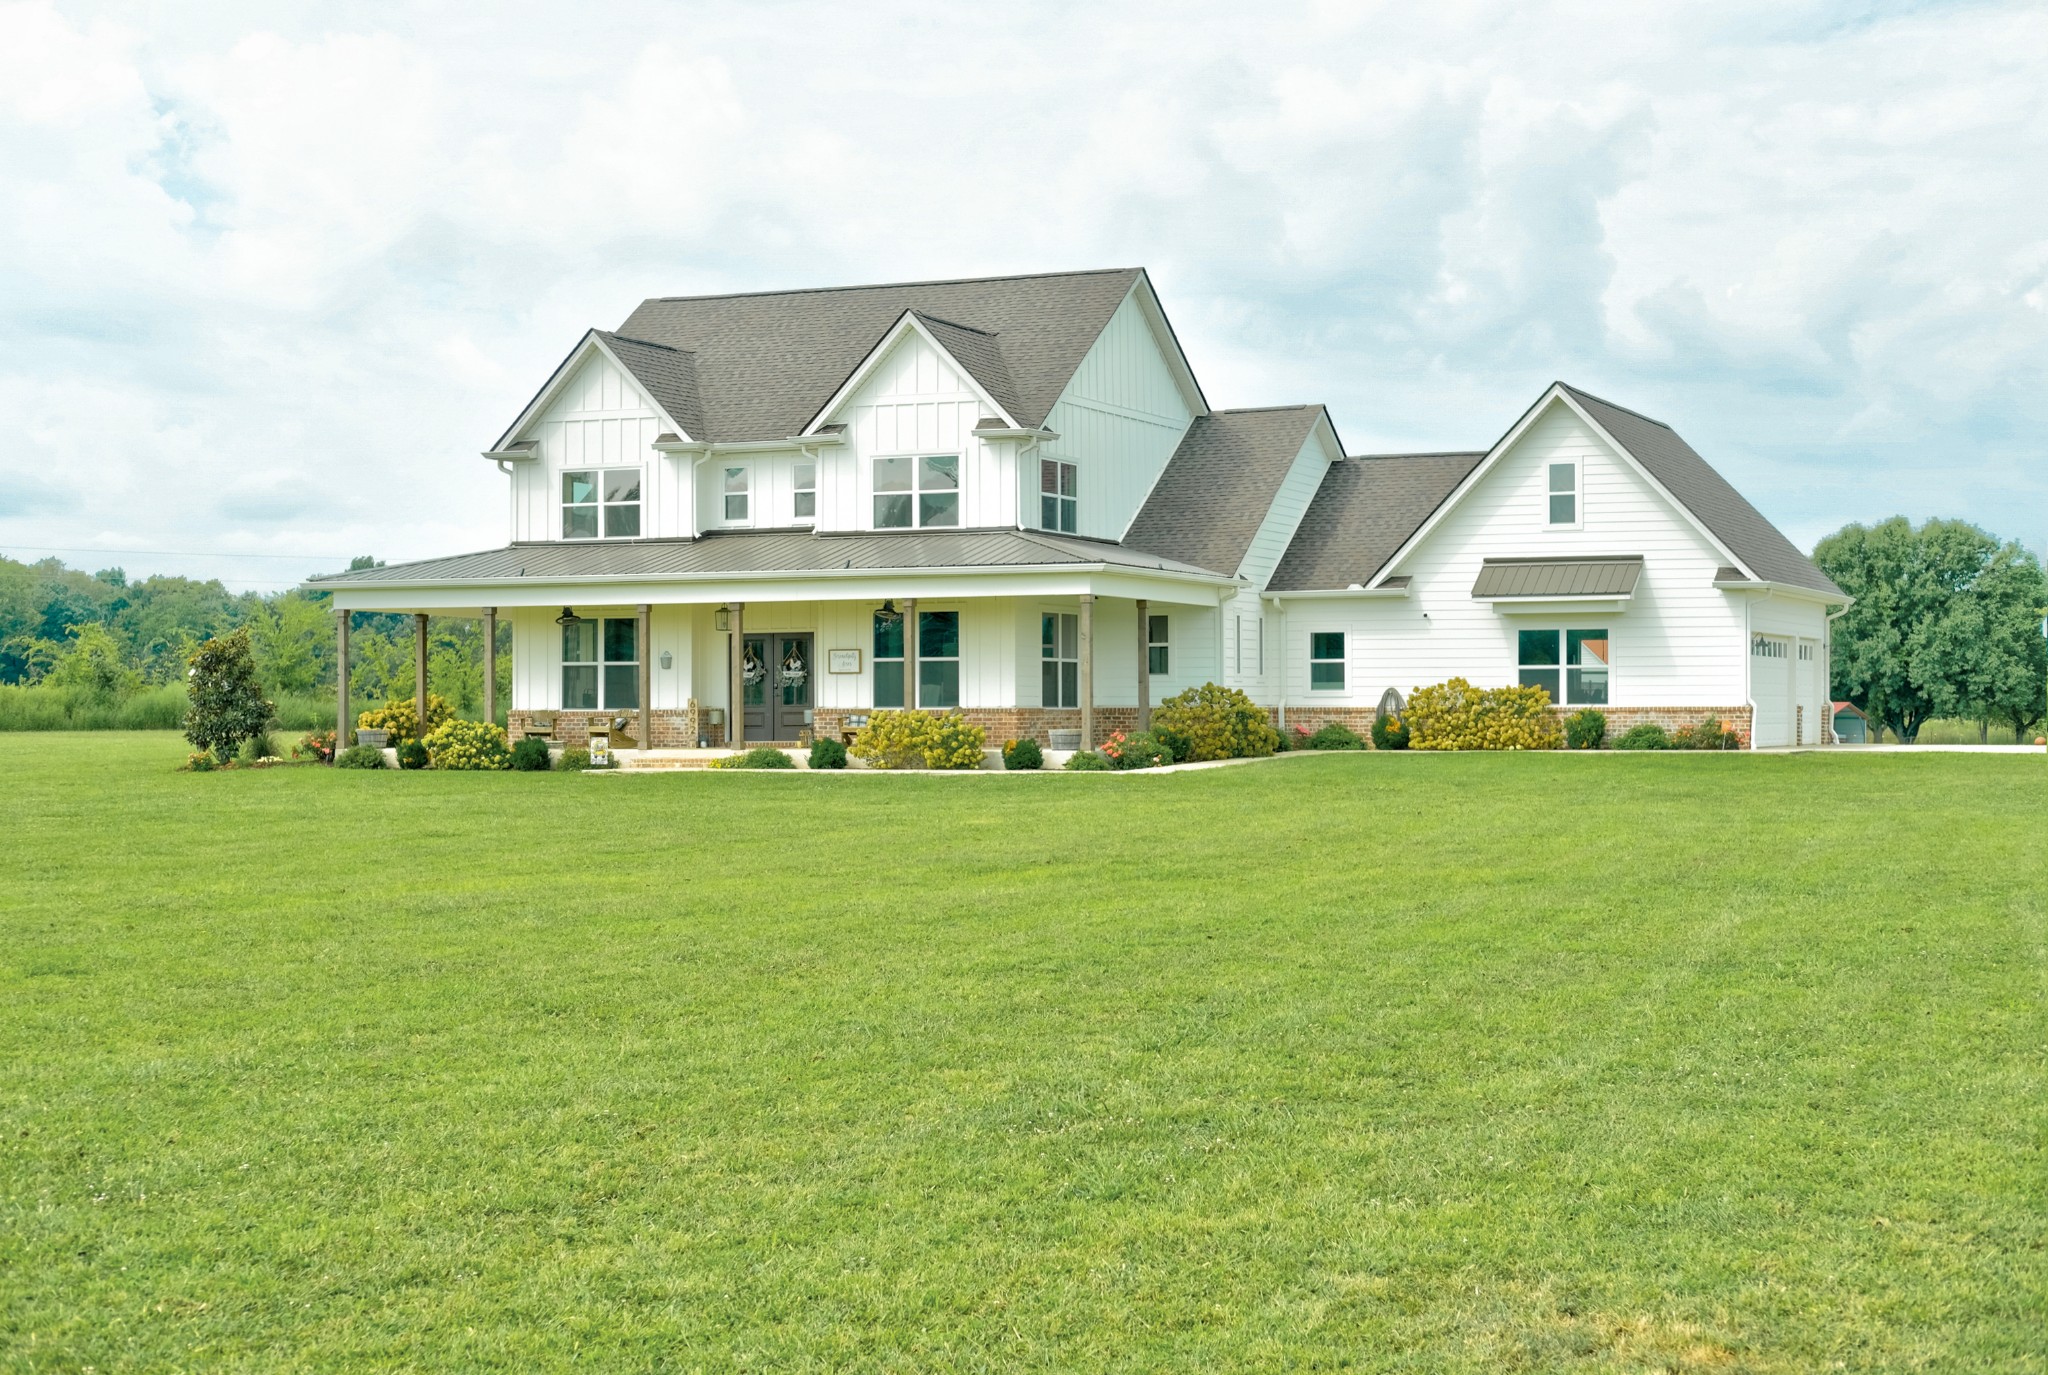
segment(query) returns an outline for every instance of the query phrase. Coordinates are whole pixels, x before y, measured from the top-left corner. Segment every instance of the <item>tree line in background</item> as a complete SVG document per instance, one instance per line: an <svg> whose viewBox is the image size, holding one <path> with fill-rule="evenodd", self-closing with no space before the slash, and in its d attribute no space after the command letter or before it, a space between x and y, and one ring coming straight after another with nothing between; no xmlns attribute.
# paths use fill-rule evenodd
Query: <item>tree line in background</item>
<svg viewBox="0 0 2048 1375"><path fill-rule="evenodd" d="M328 593L298 589L272 594L230 593L220 581L158 576L131 582L119 567L88 574L52 558L30 564L0 557L0 729L98 727L174 728L183 720L188 660L205 641L246 627L260 680L278 707L278 726L307 730L333 722L337 630ZM410 615L357 612L351 625L351 698L364 706L413 693L414 626ZM484 699L483 622L464 618L434 618L429 631L429 685L467 719L481 717ZM509 627L500 626L499 701L509 703ZM353 561L351 568L375 566L366 556Z"/></svg>
<svg viewBox="0 0 2048 1375"><path fill-rule="evenodd" d="M1832 690L1904 742L1915 742L1926 722L1942 717L1977 722L1981 741L1995 725L2024 742L2048 715L2048 641L2043 640L2042 617L2048 605L2048 581L2038 557L2023 547L1960 521L1930 520L1917 527L1901 516L1870 526L1851 524L1817 544L1813 560L1856 601L1835 623Z"/></svg>

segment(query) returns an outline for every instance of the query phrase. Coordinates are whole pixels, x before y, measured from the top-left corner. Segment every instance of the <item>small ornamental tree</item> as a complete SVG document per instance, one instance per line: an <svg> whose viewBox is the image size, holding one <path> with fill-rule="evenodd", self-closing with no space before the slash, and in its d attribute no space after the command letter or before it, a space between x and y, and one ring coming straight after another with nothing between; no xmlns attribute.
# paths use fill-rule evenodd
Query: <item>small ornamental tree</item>
<svg viewBox="0 0 2048 1375"><path fill-rule="evenodd" d="M185 719L186 737L198 749L211 751L222 763L230 761L242 744L264 731L274 714L273 704L265 699L257 677L248 631L240 628L228 635L208 640L189 657L188 687L189 709Z"/></svg>

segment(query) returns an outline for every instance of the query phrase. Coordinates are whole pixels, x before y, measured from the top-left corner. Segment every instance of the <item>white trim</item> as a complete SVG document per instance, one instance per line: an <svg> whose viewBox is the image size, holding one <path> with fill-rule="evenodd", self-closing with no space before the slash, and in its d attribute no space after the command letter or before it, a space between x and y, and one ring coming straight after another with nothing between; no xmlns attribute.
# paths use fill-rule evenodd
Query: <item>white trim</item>
<svg viewBox="0 0 2048 1375"><path fill-rule="evenodd" d="M895 346L907 331L913 331L948 360L981 402L1013 430L1026 429L1007 410L994 400L960 359L949 350L918 320L915 308L906 308L890 328L865 356L835 393L802 428L802 438L808 440L821 424L828 423L839 407L863 386L882 360Z"/></svg>
<svg viewBox="0 0 2048 1375"><path fill-rule="evenodd" d="M879 532L894 531L955 530L967 528L964 522L967 505L967 471L970 465L959 450L925 449L865 454L869 466L867 523L853 528L857 530ZM921 460L949 457L956 461L955 484L951 489L935 488L931 492L938 495L950 490L958 497L957 513L961 518L950 524L928 525L921 523L919 501L927 492L918 483ZM874 465L882 461L900 458L912 459L911 486L904 492L879 492L874 487ZM882 526L874 523L874 504L879 497L907 495L911 498L912 524L901 526ZM1052 531L1047 533L1058 535L1066 532ZM856 473L856 489L860 474Z"/></svg>
<svg viewBox="0 0 2048 1375"><path fill-rule="evenodd" d="M1543 464L1544 531L1549 532L1582 532L1585 524L1585 479L1583 458L1578 457L1546 459ZM1562 495L1549 488L1552 469L1568 466L1572 472L1572 486L1570 494L1573 505L1574 519L1568 522L1555 522L1550 519L1550 505L1555 496Z"/></svg>
<svg viewBox="0 0 2048 1375"><path fill-rule="evenodd" d="M720 481L715 495L720 504L718 515L718 529L746 529L756 525L754 498L756 494L755 469L753 462L742 460L721 464L717 469ZM744 495L747 505L747 516L736 520L727 514L727 497ZM746 477L745 493L730 493L725 485L727 473L734 471L743 472Z"/></svg>

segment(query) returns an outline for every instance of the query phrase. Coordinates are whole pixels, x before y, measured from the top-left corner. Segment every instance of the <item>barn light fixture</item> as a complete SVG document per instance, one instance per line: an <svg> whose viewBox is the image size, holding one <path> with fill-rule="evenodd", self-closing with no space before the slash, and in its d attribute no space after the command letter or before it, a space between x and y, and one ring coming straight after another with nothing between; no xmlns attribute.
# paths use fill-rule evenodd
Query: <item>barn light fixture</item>
<svg viewBox="0 0 2048 1375"><path fill-rule="evenodd" d="M566 628L579 624L583 618L578 617L572 608L564 607L561 615L556 618L556 623Z"/></svg>
<svg viewBox="0 0 2048 1375"><path fill-rule="evenodd" d="M893 606L893 599L886 599L876 614L876 619L878 623L886 625L894 625L903 619L902 613Z"/></svg>

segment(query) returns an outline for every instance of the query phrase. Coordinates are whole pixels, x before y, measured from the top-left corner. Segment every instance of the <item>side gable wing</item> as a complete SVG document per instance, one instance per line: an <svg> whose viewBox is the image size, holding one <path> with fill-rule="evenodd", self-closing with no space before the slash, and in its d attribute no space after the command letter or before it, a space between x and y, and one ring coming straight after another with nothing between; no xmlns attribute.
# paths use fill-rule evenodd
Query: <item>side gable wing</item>
<svg viewBox="0 0 2048 1375"><path fill-rule="evenodd" d="M1340 590L1369 584L1408 540L1486 456L1483 451L1456 453L1351 457L1331 465L1268 585L1274 591Z"/></svg>
<svg viewBox="0 0 2048 1375"><path fill-rule="evenodd" d="M1271 525L1277 501L1307 447L1320 437L1324 463L1342 455L1325 408L1314 405L1211 413L1196 417L1123 539L1125 544L1225 573L1239 573L1257 538ZM1281 517L1287 527L1281 543L1292 534L1299 511ZM1302 497L1304 507L1316 486L1310 482Z"/></svg>
<svg viewBox="0 0 2048 1375"><path fill-rule="evenodd" d="M602 355L627 376L666 425L684 439L700 438L704 428L697 394L694 361L687 352L590 329L573 347L516 419L500 437L489 452L503 456L528 427L554 403L589 358Z"/></svg>

